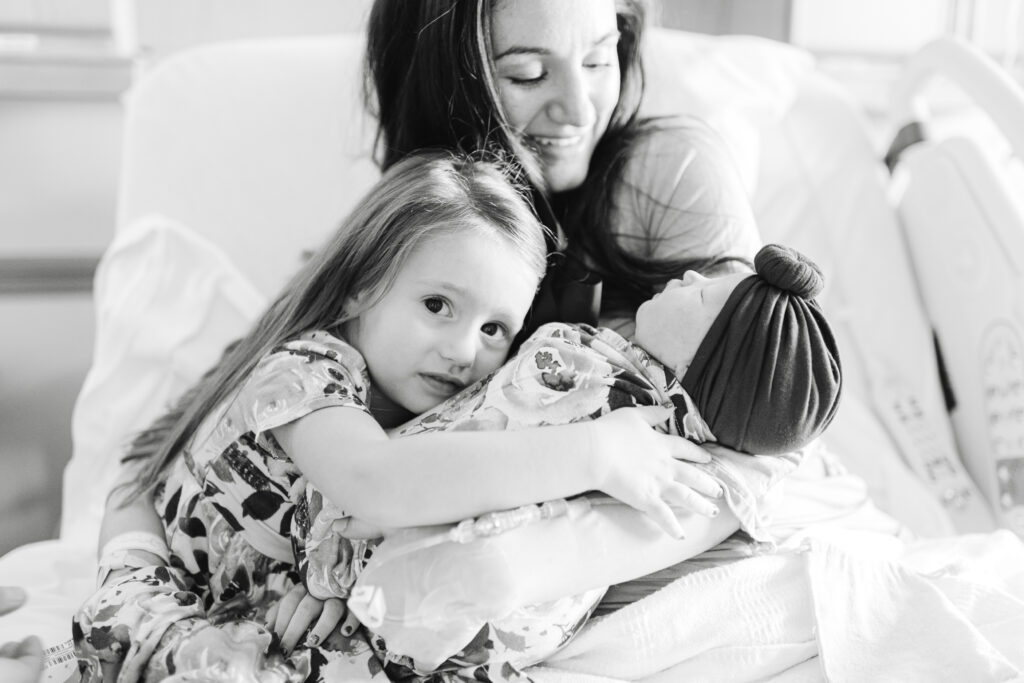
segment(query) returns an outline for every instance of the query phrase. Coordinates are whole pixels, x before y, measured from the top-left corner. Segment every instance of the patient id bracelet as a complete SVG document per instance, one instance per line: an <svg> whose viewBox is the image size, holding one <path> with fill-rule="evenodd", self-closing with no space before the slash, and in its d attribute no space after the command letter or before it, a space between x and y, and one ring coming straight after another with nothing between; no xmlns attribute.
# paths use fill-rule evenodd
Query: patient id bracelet
<svg viewBox="0 0 1024 683"><path fill-rule="evenodd" d="M161 559L164 564L169 563L169 551L166 540L161 536L151 532L137 531L130 531L116 535L104 544L100 554L97 576L97 586L103 586L111 572L126 569L136 569L153 565L153 559L141 553L149 553Z"/></svg>

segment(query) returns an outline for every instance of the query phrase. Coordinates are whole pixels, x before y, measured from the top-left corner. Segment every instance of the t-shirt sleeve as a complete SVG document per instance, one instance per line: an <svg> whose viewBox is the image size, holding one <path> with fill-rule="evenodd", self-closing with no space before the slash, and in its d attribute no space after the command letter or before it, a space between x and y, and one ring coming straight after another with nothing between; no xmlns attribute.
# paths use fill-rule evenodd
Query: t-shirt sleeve
<svg viewBox="0 0 1024 683"><path fill-rule="evenodd" d="M364 361L356 350L343 341L324 332L314 332L279 346L261 360L240 392L238 399L250 429L259 437L271 430L325 407L350 407L368 412L368 385Z"/></svg>
<svg viewBox="0 0 1024 683"><path fill-rule="evenodd" d="M630 254L644 258L700 260L722 257L735 257L751 262L762 243L747 195L738 171L724 143L712 129L698 119L672 119L660 128L641 138L624 171L623 182L617 191L615 225L620 246Z"/></svg>

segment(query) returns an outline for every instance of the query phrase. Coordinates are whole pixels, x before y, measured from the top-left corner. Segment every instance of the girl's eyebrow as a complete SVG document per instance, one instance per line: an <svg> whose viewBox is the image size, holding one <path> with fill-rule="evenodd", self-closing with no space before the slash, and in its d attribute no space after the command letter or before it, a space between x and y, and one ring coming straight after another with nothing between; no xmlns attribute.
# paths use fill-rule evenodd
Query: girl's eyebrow
<svg viewBox="0 0 1024 683"><path fill-rule="evenodd" d="M513 46L497 54L494 58L495 62L505 57L516 55L539 55L543 56L552 54L550 50L546 48L523 46ZM592 47L600 46L612 41L617 42L620 36L620 32L616 29L604 35L593 42Z"/></svg>

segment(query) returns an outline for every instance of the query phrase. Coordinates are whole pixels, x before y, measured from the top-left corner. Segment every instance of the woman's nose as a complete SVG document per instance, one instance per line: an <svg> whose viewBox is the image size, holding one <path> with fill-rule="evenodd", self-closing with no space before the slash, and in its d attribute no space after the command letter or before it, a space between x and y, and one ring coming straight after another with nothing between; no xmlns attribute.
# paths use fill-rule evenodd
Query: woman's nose
<svg viewBox="0 0 1024 683"><path fill-rule="evenodd" d="M584 73L578 73L574 70L554 85L556 89L552 100L549 105L549 116L555 123L582 128L591 126L596 121L596 110L591 99Z"/></svg>

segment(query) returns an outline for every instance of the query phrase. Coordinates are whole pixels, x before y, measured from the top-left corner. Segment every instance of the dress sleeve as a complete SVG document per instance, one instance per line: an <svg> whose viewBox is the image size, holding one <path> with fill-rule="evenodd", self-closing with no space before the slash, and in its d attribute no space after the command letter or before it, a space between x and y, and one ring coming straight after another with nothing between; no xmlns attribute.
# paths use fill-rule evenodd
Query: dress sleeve
<svg viewBox="0 0 1024 683"><path fill-rule="evenodd" d="M297 419L323 407L345 406L368 411L368 384L365 363L359 353L345 342L325 332L313 332L279 346L261 360L240 392L237 402L244 414L244 419L259 441L265 439L268 431Z"/></svg>
<svg viewBox="0 0 1024 683"><path fill-rule="evenodd" d="M747 195L738 171L725 145L712 129L699 120L673 118L638 140L624 171L623 180L617 191L615 204L617 213L614 222L620 246L630 254L644 258L693 260L723 257L738 257L751 262L762 243Z"/></svg>

